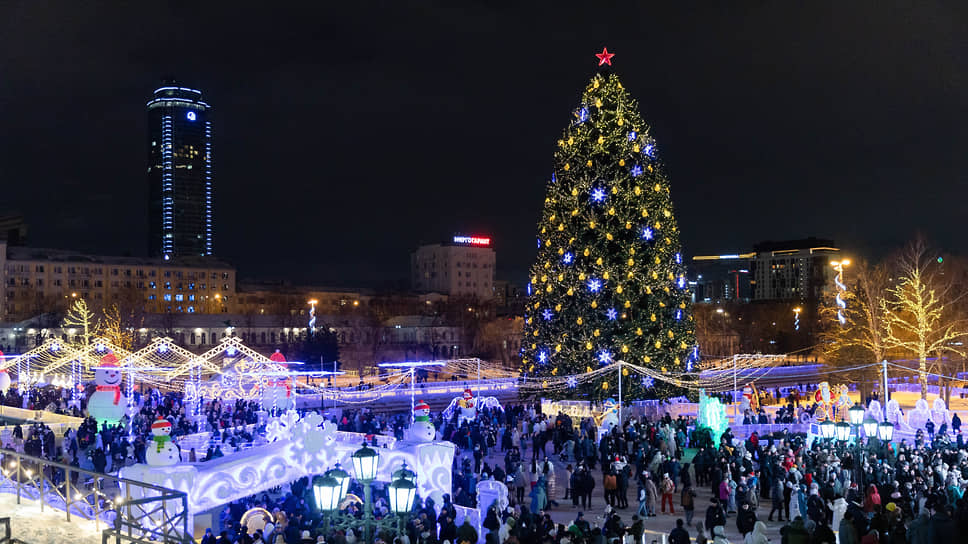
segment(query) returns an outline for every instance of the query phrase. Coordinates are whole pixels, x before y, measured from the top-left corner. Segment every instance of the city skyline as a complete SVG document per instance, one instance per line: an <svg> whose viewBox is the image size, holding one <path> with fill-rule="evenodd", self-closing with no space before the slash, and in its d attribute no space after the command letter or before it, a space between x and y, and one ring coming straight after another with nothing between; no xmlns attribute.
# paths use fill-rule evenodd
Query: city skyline
<svg viewBox="0 0 968 544"><path fill-rule="evenodd" d="M672 185L687 256L747 247L765 238L834 237L846 251L878 254L902 244L919 230L945 249L961 253L956 226L965 195L959 185L965 165L959 120L965 112L963 50L949 21L960 20L954 11L928 7L896 12L842 6L832 13L767 6L744 13L691 13L670 8L645 9L591 15L582 39L567 30L586 21L584 9L478 8L458 13L442 7L432 13L395 5L367 17L320 8L258 13L240 10L234 23L215 24L219 9L203 6L189 17L169 7L145 17L146 7L120 7L108 15L26 5L3 8L11 27L4 35L3 67L8 80L0 92L0 103L13 104L5 121L0 174L6 181L3 208L22 211L31 227L31 245L110 254L141 254L146 237L143 127L145 91L170 72L218 105L217 253L247 277L290 278L295 282L370 285L408 277L409 253L423 243L439 241L456 232L490 235L499 254L497 277L522 281L535 252L533 238L557 135L579 98L573 89L596 69L593 54L607 44L615 66L652 123Z"/></svg>

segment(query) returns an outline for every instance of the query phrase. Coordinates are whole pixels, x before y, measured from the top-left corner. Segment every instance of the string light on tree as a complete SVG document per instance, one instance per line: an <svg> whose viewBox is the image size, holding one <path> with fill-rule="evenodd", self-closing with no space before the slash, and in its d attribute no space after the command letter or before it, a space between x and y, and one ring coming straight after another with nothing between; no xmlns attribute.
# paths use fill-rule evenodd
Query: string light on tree
<svg viewBox="0 0 968 544"><path fill-rule="evenodd" d="M610 367L618 359L634 362L622 367L630 371L639 363L647 373L680 375L697 357L691 311L691 295L685 275L679 229L662 164L656 158L651 128L642 121L637 104L614 73L601 72L590 79L558 143L555 154L554 183L546 184L546 199L537 230L541 241L531 275L522 352L524 367L546 397L600 401L610 396L608 376L592 370ZM672 386L692 378L686 377L665 381L646 391L639 380L631 380L623 394L626 399L682 394ZM596 56L600 66L611 66L614 55L606 49ZM553 345L553 359L541 353Z"/></svg>

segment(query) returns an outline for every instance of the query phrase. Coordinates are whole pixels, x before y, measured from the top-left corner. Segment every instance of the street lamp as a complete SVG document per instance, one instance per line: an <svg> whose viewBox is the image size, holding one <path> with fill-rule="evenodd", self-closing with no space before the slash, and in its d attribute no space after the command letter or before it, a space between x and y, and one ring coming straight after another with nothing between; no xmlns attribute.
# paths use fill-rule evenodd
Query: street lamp
<svg viewBox="0 0 968 544"><path fill-rule="evenodd" d="M377 451L367 446L364 441L364 445L351 456L357 478L364 484L368 484L375 480L378 463L379 455Z"/></svg>
<svg viewBox="0 0 968 544"><path fill-rule="evenodd" d="M822 438L826 439L830 439L834 437L836 432L836 426L834 422L828 419L819 425L820 434Z"/></svg>
<svg viewBox="0 0 968 544"><path fill-rule="evenodd" d="M341 483L327 474L326 476L314 476L312 489L317 508L324 512L332 512L336 510L344 495L341 491Z"/></svg>
<svg viewBox="0 0 968 544"><path fill-rule="evenodd" d="M877 437L878 423L875 419L871 418L866 418L863 422L863 426L865 434L869 439Z"/></svg>
<svg viewBox="0 0 968 544"><path fill-rule="evenodd" d="M405 515L411 511L415 499L416 489L416 485L409 480L399 478L390 484L388 488L390 508L393 513L401 516Z"/></svg>
<svg viewBox="0 0 968 544"><path fill-rule="evenodd" d="M892 440L894 431L894 425L891 423L886 421L880 423L878 427L878 436L882 441L889 442Z"/></svg>
<svg viewBox="0 0 968 544"><path fill-rule="evenodd" d="M848 410L848 417L850 424L854 426L858 426L863 423L866 410L860 404L856 404L849 409Z"/></svg>
<svg viewBox="0 0 968 544"><path fill-rule="evenodd" d="M339 463L336 463L335 468L327 471L325 475L334 479L337 481L340 487L340 499L344 498L348 491L350 476L346 471L342 469Z"/></svg>
<svg viewBox="0 0 968 544"><path fill-rule="evenodd" d="M835 425L836 437L838 441L847 441L851 434L851 427L849 423L841 421Z"/></svg>
<svg viewBox="0 0 968 544"><path fill-rule="evenodd" d="M416 473L413 471L407 468L407 463L404 461L402 464L401 468L396 471L395 470L391 476L391 480L395 482L400 479L406 480L413 484L416 484Z"/></svg>

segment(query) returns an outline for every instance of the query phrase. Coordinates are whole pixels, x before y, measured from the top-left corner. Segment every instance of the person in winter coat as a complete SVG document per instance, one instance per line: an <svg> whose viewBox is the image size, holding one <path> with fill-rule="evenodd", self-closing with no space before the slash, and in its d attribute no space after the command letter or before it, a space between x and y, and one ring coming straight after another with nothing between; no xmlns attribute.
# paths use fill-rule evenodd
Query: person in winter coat
<svg viewBox="0 0 968 544"><path fill-rule="evenodd" d="M681 518L676 520L676 526L670 533L668 539L668 544L690 544L690 539L689 534L684 527L683 521Z"/></svg>
<svg viewBox="0 0 968 544"><path fill-rule="evenodd" d="M867 513L872 513L880 509L881 503L881 498L875 485L870 483L864 498L864 511Z"/></svg>
<svg viewBox="0 0 968 544"><path fill-rule="evenodd" d="M753 530L744 537L744 544L769 544L769 539L766 534L766 527L765 523L761 521L757 521L754 526Z"/></svg>
<svg viewBox="0 0 968 544"><path fill-rule="evenodd" d="M757 522L756 515L748 503L743 503L738 513L737 512L736 525L738 530L745 539L746 535L752 532Z"/></svg>
<svg viewBox="0 0 968 544"><path fill-rule="evenodd" d="M705 516L705 527L709 527L724 526L726 521L725 514L718 499L714 497L711 500L711 505L707 508Z"/></svg>
<svg viewBox="0 0 968 544"><path fill-rule="evenodd" d="M646 502L646 507L650 516L655 517L657 514L656 502L658 498L658 491L655 484L649 476L649 473L646 473L645 487L647 495Z"/></svg>
<svg viewBox="0 0 968 544"><path fill-rule="evenodd" d="M692 483L684 483L681 493L681 505L685 511L686 519L686 525L691 527L695 509L695 503L696 493L691 484Z"/></svg>
<svg viewBox="0 0 968 544"><path fill-rule="evenodd" d="M730 544L730 543L725 534L725 530L724 526L720 525L713 528L713 544Z"/></svg>
<svg viewBox="0 0 968 544"><path fill-rule="evenodd" d="M776 476L773 480L770 490L772 505L771 511L768 516L768 521L773 521L773 516L774 512L777 512L779 521L783 521L784 507L784 480L782 476Z"/></svg>
<svg viewBox="0 0 968 544"><path fill-rule="evenodd" d="M842 496L838 496L834 499L831 511L832 509L832 519L831 528L838 529L843 518L847 510L847 502Z"/></svg>

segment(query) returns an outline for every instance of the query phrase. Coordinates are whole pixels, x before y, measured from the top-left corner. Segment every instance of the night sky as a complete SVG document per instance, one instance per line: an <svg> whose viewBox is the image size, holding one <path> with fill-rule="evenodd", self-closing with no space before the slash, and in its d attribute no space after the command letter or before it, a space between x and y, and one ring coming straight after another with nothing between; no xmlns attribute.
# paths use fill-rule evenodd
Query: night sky
<svg viewBox="0 0 968 544"><path fill-rule="evenodd" d="M30 245L142 256L147 246L146 101L165 75L198 89L215 109L216 255L238 266L242 278L277 278L320 285L378 286L408 278L409 252L422 242L440 241L457 232L492 236L496 245L499 277L523 282L535 251L534 234L556 143L596 66L603 44L615 53L613 70L638 100L664 160L687 254L734 253L765 239L829 236L854 254L879 256L921 232L944 250L964 254L968 159L965 3L910 8L883 2L812 2L795 9L784 2L711 3L706 9L630 8L633 3L415 2L315 2L291 11L270 3L156 2L20 2L0 3L0 211L21 211L29 223ZM346 4L354 9L337 12L327 4Z"/></svg>

